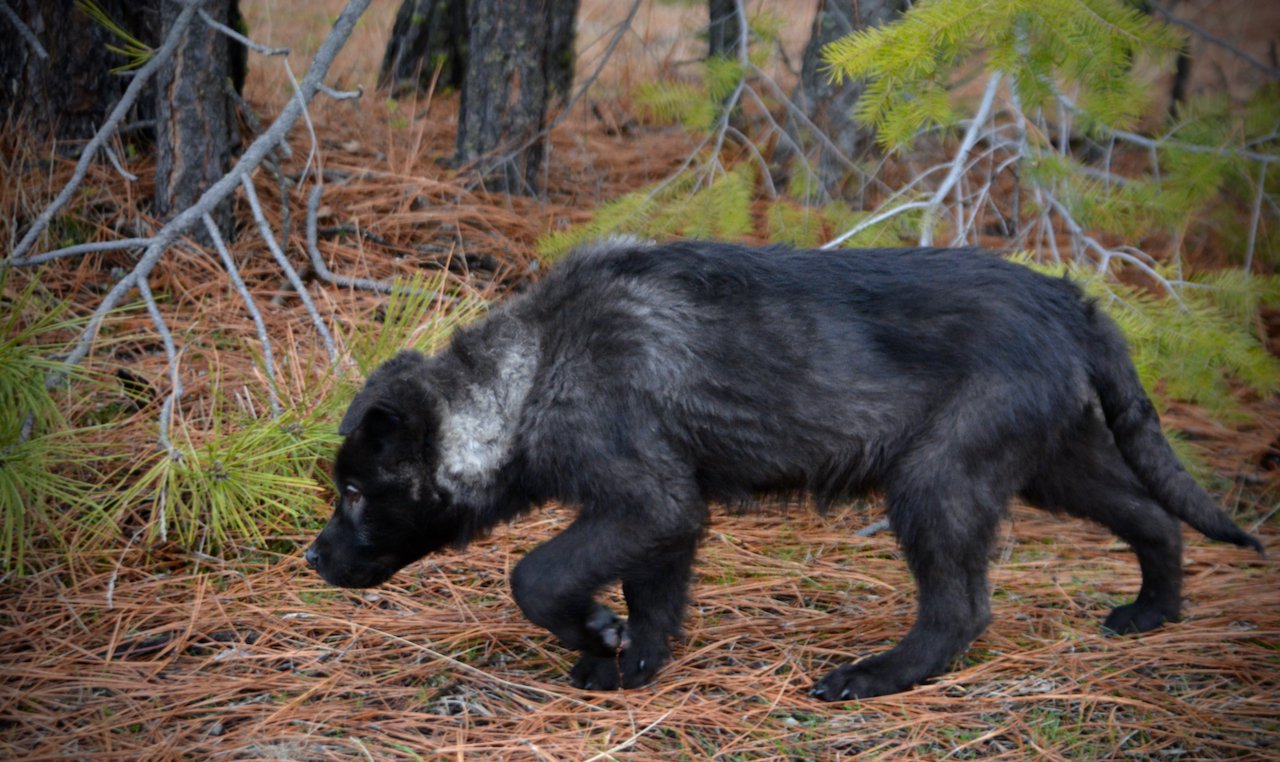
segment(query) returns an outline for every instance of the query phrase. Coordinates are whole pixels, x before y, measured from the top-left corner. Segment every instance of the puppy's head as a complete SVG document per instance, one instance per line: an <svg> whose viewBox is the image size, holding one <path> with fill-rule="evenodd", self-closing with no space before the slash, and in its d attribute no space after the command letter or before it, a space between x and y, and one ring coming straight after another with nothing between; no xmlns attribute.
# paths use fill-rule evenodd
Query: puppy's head
<svg viewBox="0 0 1280 762"><path fill-rule="evenodd" d="M402 567L446 545L462 542L467 534L464 518L435 482L441 403L430 385L430 359L406 351L377 369L351 404L338 430L345 438L337 453L333 471L338 498L333 515L306 553L306 561L331 585L357 588L380 585Z"/></svg>

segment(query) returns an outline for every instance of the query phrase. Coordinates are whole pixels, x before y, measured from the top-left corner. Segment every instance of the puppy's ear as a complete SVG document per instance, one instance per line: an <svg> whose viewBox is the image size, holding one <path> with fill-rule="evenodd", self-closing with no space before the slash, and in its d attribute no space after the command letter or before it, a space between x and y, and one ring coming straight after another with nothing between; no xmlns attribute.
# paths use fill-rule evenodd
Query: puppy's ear
<svg viewBox="0 0 1280 762"><path fill-rule="evenodd" d="M338 434L346 437L362 427L384 431L398 427L401 423L401 416L390 408L376 390L365 389L356 395L339 425Z"/></svg>

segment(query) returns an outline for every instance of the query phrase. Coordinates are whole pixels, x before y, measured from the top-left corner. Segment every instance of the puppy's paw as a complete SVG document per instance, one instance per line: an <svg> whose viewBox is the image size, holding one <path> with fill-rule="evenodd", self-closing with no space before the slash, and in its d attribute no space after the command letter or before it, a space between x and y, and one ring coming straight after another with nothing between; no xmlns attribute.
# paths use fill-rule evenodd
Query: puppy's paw
<svg viewBox="0 0 1280 762"><path fill-rule="evenodd" d="M1103 627L1108 634L1118 635L1135 634L1149 631L1157 628L1167 621L1176 622L1180 618L1177 611L1171 612L1155 605L1142 604L1135 602L1114 608L1104 622Z"/></svg>
<svg viewBox="0 0 1280 762"><path fill-rule="evenodd" d="M609 691L621 688L635 688L650 682L659 670L670 658L670 650L665 646L640 643L633 646L613 656L583 654L570 672L570 683L576 687L588 690Z"/></svg>
<svg viewBox="0 0 1280 762"><path fill-rule="evenodd" d="M901 692L912 687L914 682L905 680L885 669L864 663L841 666L823 677L809 692L810 696L828 702L867 698Z"/></svg>
<svg viewBox="0 0 1280 762"><path fill-rule="evenodd" d="M631 639L626 620L607 607L597 604L587 619L586 628L597 636L605 652L612 653L629 648L631 644Z"/></svg>
<svg viewBox="0 0 1280 762"><path fill-rule="evenodd" d="M602 656L594 654L583 654L571 670L569 676L570 682L574 687L587 690L602 691L610 691L618 689L622 683L617 656Z"/></svg>

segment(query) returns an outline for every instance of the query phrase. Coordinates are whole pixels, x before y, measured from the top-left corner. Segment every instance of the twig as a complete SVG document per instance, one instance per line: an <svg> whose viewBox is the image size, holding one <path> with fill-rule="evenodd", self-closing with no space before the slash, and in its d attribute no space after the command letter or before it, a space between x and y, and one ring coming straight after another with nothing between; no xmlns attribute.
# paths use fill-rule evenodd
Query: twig
<svg viewBox="0 0 1280 762"><path fill-rule="evenodd" d="M22 260L51 221L53 217L72 197L83 180L91 162L137 99L146 83L173 53L196 12L196 5L186 5L174 20L173 25L163 44L135 74L125 92L102 126L89 141L81 155L71 179L54 200L39 216L9 256L9 261L16 264L25 264Z"/></svg>
<svg viewBox="0 0 1280 762"><path fill-rule="evenodd" d="M108 144L104 144L102 148L108 159L117 172L126 180L130 182L136 182L139 178L124 168L115 152Z"/></svg>
<svg viewBox="0 0 1280 762"><path fill-rule="evenodd" d="M206 230L215 247L234 286L252 319L259 337L268 384L268 391L273 414L277 417L283 412L279 398L278 381L271 341L262 316L223 240L215 222L208 213L201 217Z"/></svg>
<svg viewBox="0 0 1280 762"><path fill-rule="evenodd" d="M322 185L317 184L312 189L308 202L306 224L306 244L312 267L316 275L327 282L344 287L357 288L382 293L390 293L394 290L391 282L339 275L329 269L318 249L317 216L323 189ZM453 298L436 291L429 294L434 298L452 302Z"/></svg>
<svg viewBox="0 0 1280 762"><path fill-rule="evenodd" d="M363 85L358 85L356 90L352 91L341 91L322 84L319 89L320 92L336 100L350 100L360 98L364 92Z"/></svg>
<svg viewBox="0 0 1280 762"><path fill-rule="evenodd" d="M847 169L856 173L866 179L872 179L864 169L843 153L841 149L835 145L822 129L812 122L808 115L791 100L772 78L759 69L753 66L752 71L758 80L768 86L777 100L782 103L787 112L788 116L797 119L829 154L839 163ZM761 101L762 111L768 114L768 110Z"/></svg>
<svg viewBox="0 0 1280 762"><path fill-rule="evenodd" d="M919 241L922 246L932 245L934 228L937 217L937 210L963 173L968 154L977 140L982 127L990 112L1001 78L1001 72L995 72L990 76L980 105L951 164L951 169L928 203L922 222L922 229Z"/></svg>
<svg viewBox="0 0 1280 762"><path fill-rule="evenodd" d="M15 12L9 6L6 0L0 0L0 13L11 22L25 42L30 46L40 60L48 60L50 56L30 29Z"/></svg>
<svg viewBox="0 0 1280 762"><path fill-rule="evenodd" d="M295 100L290 102L302 102L301 116L307 129L310 141L307 159L299 173L299 177L304 177L310 170L316 156L318 142L310 115L305 106L315 94L304 96L287 58L284 61L284 67L295 94ZM316 83L316 89L322 86L324 82L320 81Z"/></svg>
<svg viewBox="0 0 1280 762"><path fill-rule="evenodd" d="M822 250L829 250L838 246L848 239L856 235L871 226L910 210L929 207L931 202L923 201L908 202L865 219L840 235L819 247Z"/></svg>
<svg viewBox="0 0 1280 762"><path fill-rule="evenodd" d="M1262 199L1265 195L1265 184L1269 166L1269 162L1259 162L1258 184L1251 213L1250 227L1243 269L1247 277L1251 275L1257 235L1261 214Z"/></svg>
<svg viewBox="0 0 1280 762"><path fill-rule="evenodd" d="M152 242L154 238L129 238L109 241L94 242L79 244L34 256L17 261L12 261L0 264L0 268L6 265L21 266L32 266L46 263L61 258L93 252L145 247Z"/></svg>
<svg viewBox="0 0 1280 762"><path fill-rule="evenodd" d="M232 82L228 79L224 84L224 89L228 97L232 99L239 108L240 112L248 123L253 132L255 140L263 131L262 125L250 104L244 99L241 93L237 91ZM288 141L281 141L274 149L277 154L286 159L291 158L292 154Z"/></svg>
<svg viewBox="0 0 1280 762"><path fill-rule="evenodd" d="M145 130L153 130L156 125L156 119L142 119L120 126L115 133L118 135L124 135Z"/></svg>
<svg viewBox="0 0 1280 762"><path fill-rule="evenodd" d="M775 134L779 136L780 145L802 164L807 178L818 178L819 172L812 165L806 153L789 131L775 120L760 94L753 88L747 88L745 95L749 96L756 105L760 107L760 114L768 123L768 130L761 136L760 143L767 143L770 135ZM806 182L806 193L810 198L817 197L825 201L830 200L830 195L822 183L818 181L816 189L817 193L813 195ZM766 169L765 175L771 188L773 187L772 173ZM763 73L759 71L759 77L764 78ZM774 157L776 160L778 155L775 150Z"/></svg>
<svg viewBox="0 0 1280 762"><path fill-rule="evenodd" d="M160 416L158 440L168 457L175 457L176 452L169 435L171 429L173 410L183 394L183 387L180 376L178 352L175 345L172 334L155 301L147 281L144 277L138 282L138 287L154 326L162 341L168 363L171 390L162 405Z"/></svg>
<svg viewBox="0 0 1280 762"><path fill-rule="evenodd" d="M248 173L241 176L241 183L262 237L266 243L273 256L302 301L318 333L320 334L331 362L337 364L339 356L333 337L316 308L304 283L280 247L265 217Z"/></svg>
<svg viewBox="0 0 1280 762"><path fill-rule="evenodd" d="M777 200L777 192L772 180L767 162L761 154L752 140L734 127L728 126L728 133L741 145L745 146L756 162L760 167L765 190L771 200Z"/></svg>
<svg viewBox="0 0 1280 762"><path fill-rule="evenodd" d="M1159 14L1170 23L1185 28L1211 43L1226 50L1241 60L1249 64L1273 79L1280 79L1280 69L1269 65L1255 58L1224 39L1216 36L1199 26L1185 19L1179 18L1158 3L1148 3L1147 7Z"/></svg>
<svg viewBox="0 0 1280 762"><path fill-rule="evenodd" d="M213 29L225 35L248 48L267 56L275 56L288 55L291 51L287 48L272 48L253 41L230 27L215 20L202 8L198 13L204 23Z"/></svg>
<svg viewBox="0 0 1280 762"><path fill-rule="evenodd" d="M586 759L585 762L597 762L604 759L613 759L615 754L626 750L635 744L640 738L663 722L672 714L677 710L674 708L665 713L645 727L639 730L630 737L621 743L607 750L598 753Z"/></svg>
<svg viewBox="0 0 1280 762"><path fill-rule="evenodd" d="M1236 156L1258 162L1268 162L1280 160L1280 154L1269 154L1228 146L1211 146L1172 140L1168 138L1155 139L1127 131L1102 127L1107 134L1153 151L1160 148L1171 148L1188 152L1221 156ZM1056 96L1066 107L1074 111L1079 110L1071 99L1060 93Z"/></svg>
<svg viewBox="0 0 1280 762"><path fill-rule="evenodd" d="M1138 268L1160 285L1163 290L1185 311L1187 307L1171 282L1140 258L1120 249L1108 248L1086 233L1081 225L1076 221L1067 208L1048 189L1041 187L1044 198L1063 221L1074 240L1097 253L1100 258L1098 265L1099 271L1105 271L1112 258L1119 259Z"/></svg>
<svg viewBox="0 0 1280 762"><path fill-rule="evenodd" d="M863 527L855 532L855 535L859 537L869 537L886 530L890 529L890 522L886 517L875 521Z"/></svg>

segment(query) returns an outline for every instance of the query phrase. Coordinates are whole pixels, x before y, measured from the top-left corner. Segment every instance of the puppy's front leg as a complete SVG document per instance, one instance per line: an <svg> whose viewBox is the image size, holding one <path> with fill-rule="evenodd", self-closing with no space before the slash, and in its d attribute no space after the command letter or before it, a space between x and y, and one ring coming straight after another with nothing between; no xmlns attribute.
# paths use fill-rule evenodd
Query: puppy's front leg
<svg viewBox="0 0 1280 762"><path fill-rule="evenodd" d="M580 518L561 534L532 551L512 572L513 594L523 613L532 621L549 630L567 646L583 653L571 673L571 681L579 687L602 690L636 686L648 681L670 657L669 639L679 631L697 533L688 533L672 546L670 539L646 526L644 530L611 520ZM593 598L596 590L621 577L632 619L625 620Z"/></svg>

